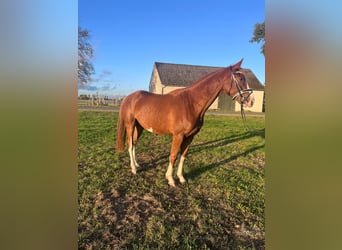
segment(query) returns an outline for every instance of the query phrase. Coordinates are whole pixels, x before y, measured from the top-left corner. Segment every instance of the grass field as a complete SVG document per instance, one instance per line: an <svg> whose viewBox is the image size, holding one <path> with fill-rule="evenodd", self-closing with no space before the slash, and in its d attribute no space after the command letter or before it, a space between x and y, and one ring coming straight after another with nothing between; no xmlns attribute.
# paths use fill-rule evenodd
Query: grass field
<svg viewBox="0 0 342 250"><path fill-rule="evenodd" d="M184 176L187 180L187 185L181 185L175 176L176 188L169 187L165 178L171 141L171 136L154 135L145 131L139 141L137 147L137 159L142 168L135 176L130 172L128 152L116 153L114 148L116 133L117 113L96 111L79 111L78 137L79 209L78 225L79 239L79 249L264 249L265 245L264 223L265 193L264 167L265 161L265 134L264 117L246 117L250 131L245 130L240 117L207 115L201 131L195 136L185 163Z"/></svg>

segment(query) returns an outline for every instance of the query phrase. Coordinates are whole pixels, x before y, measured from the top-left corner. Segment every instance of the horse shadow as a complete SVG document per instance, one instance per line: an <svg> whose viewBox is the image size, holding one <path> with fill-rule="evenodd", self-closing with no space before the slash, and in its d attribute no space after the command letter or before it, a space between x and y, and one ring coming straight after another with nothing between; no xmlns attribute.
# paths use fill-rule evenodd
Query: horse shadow
<svg viewBox="0 0 342 250"><path fill-rule="evenodd" d="M230 144L257 136L265 138L265 128L259 130L249 131L241 134L217 139L198 144L194 144L190 146L189 154L202 152L203 151L205 152L217 147L222 147ZM264 147L265 144L261 145L255 146L235 155L233 155L228 158L218 162L216 160L215 162L200 168L192 169L187 173L186 178L193 179L202 174L222 164L225 164L235 160L241 156L245 156L254 151ZM164 152L156 156L150 156L149 159L144 159L137 172L144 172L157 167L161 165L167 165L169 160L169 152ZM175 164L175 168L178 163L178 159Z"/></svg>
<svg viewBox="0 0 342 250"><path fill-rule="evenodd" d="M224 159L218 162L215 161L215 162L200 168L193 169L185 176L189 179L194 179L204 173L211 170L212 169L221 165L228 163L237 159L237 158L245 156L255 151L264 147L265 145L264 143L263 145L259 145L251 148L245 151L235 155L233 155L226 159Z"/></svg>
<svg viewBox="0 0 342 250"><path fill-rule="evenodd" d="M257 136L265 138L265 129L263 129L245 132L245 133L215 140L199 144L195 144L190 152L197 153L203 151L207 151L213 148L218 147L222 147L230 144ZM264 148L265 144L254 146L244 151L231 156L218 162L216 161L210 164L204 166L200 168L191 169L189 173L188 172L186 178L190 179L194 179L204 173L212 169L221 165L226 164L235 160L239 158L239 157L243 157L259 149Z"/></svg>
<svg viewBox="0 0 342 250"><path fill-rule="evenodd" d="M218 139L206 142L199 144L195 144L191 146L190 147L190 153L204 151L209 150L212 148L225 146L229 144L251 138L255 136L259 136L263 138L264 140L265 136L265 129L259 129L261 130L249 131L242 134L236 135L235 135L228 137Z"/></svg>

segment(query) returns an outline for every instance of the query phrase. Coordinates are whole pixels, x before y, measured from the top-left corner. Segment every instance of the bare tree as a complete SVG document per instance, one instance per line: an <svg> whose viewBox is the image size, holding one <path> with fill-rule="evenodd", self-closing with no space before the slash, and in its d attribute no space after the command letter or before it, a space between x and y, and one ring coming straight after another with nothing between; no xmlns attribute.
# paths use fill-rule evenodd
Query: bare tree
<svg viewBox="0 0 342 250"><path fill-rule="evenodd" d="M78 27L78 85L80 86L84 86L91 81L91 75L95 73L95 71L91 61L93 57L93 48L89 41L90 38L89 31L80 27Z"/></svg>

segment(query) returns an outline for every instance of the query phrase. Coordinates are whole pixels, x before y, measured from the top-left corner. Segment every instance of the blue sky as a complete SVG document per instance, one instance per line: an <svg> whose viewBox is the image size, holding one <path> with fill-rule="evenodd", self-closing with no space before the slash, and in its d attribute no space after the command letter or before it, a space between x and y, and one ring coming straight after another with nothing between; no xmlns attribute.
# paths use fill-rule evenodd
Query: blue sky
<svg viewBox="0 0 342 250"><path fill-rule="evenodd" d="M213 66L228 66L244 58L243 67L252 69L255 74L263 84L265 80L265 60L264 55L260 53L260 44L249 42L253 34L255 22L263 22L265 18L265 1L258 1L242 0L238 1L218 0L168 0L164 1L150 0L141 1L137 0L103 0L97 1L79 0L78 15L80 27L90 30L92 44L95 51L93 62L96 73L93 77L94 81L87 88L79 91L79 93L95 93L112 96L119 95L126 95L138 89L148 90L149 83L154 62L161 62Z"/></svg>

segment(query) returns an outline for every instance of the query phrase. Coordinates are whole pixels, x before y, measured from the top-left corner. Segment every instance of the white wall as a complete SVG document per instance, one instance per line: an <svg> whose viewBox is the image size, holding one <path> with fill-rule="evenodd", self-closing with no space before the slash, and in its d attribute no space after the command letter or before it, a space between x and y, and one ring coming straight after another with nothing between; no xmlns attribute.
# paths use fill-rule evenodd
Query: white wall
<svg viewBox="0 0 342 250"><path fill-rule="evenodd" d="M249 108L244 108L244 110L254 112L262 112L263 100L264 95L264 91L258 91L254 90L253 93L255 100L253 107ZM237 102L236 101L235 107L235 111L240 111L241 109L241 105Z"/></svg>

